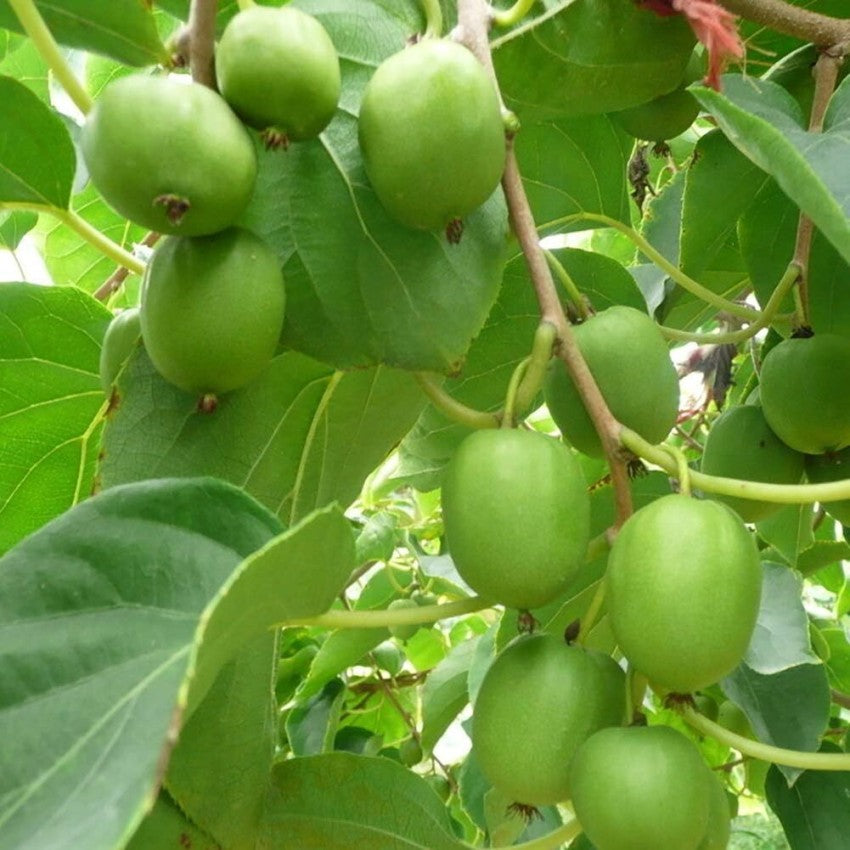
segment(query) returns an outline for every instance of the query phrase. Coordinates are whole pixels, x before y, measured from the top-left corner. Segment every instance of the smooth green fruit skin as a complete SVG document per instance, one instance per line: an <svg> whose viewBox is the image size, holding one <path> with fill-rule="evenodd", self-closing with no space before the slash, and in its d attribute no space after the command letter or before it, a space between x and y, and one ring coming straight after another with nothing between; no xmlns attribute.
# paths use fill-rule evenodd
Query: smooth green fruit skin
<svg viewBox="0 0 850 850"><path fill-rule="evenodd" d="M247 230L233 228L209 237L171 237L160 243L148 265L143 284L141 304L141 327L146 350L155 367L165 379L187 392L198 394L222 394L246 385L259 376L275 354L284 318L285 290L278 258L261 239Z"/></svg>
<svg viewBox="0 0 850 850"><path fill-rule="evenodd" d="M505 161L505 139L499 99L491 79L469 50L454 41L427 39L390 57L376 71L363 94L359 119L359 139L366 173L382 205L394 218L411 228L433 230L445 228L452 220L464 217L483 204L498 187Z"/></svg>
<svg viewBox="0 0 850 850"><path fill-rule="evenodd" d="M850 447L842 451L827 454L807 456L805 463L807 478L812 483L827 483L841 480L850 479ZM824 503L824 507L829 514L845 526L850 526L850 499L843 499Z"/></svg>
<svg viewBox="0 0 850 850"><path fill-rule="evenodd" d="M133 307L123 311L112 320L106 330L101 350L99 368L101 385L105 394L109 396L116 378L125 362L133 351L141 335L140 312L138 307Z"/></svg>
<svg viewBox="0 0 850 850"><path fill-rule="evenodd" d="M341 90L341 80L338 56L328 33L317 19L293 7L274 8L254 6L235 15L224 30L216 52L216 74L222 96L245 122L258 129L274 128L285 133L288 139L294 141L314 138L326 127L335 113Z"/></svg>
<svg viewBox="0 0 850 850"><path fill-rule="evenodd" d="M591 737L580 747L573 760L570 775L572 801L576 815L586 835L599 850L697 850L708 829L713 780L694 745L679 732L664 726L603 729Z"/></svg>
<svg viewBox="0 0 850 850"><path fill-rule="evenodd" d="M574 329L575 338L585 360L614 416L622 423L652 443L664 441L677 420L679 400L679 381L665 342L656 324L648 315L630 307L616 306L606 309ZM560 360L555 359L550 364L544 385L544 396L551 415L564 437L583 454L598 457L603 456L602 445L578 392Z"/></svg>
<svg viewBox="0 0 850 850"><path fill-rule="evenodd" d="M499 790L519 803L538 806L565 800L570 797L569 766L577 747L598 729L623 723L625 711L625 674L609 656L566 645L561 637L549 633L520 637L506 647L487 671L475 702L472 723L473 752L486 778Z"/></svg>
<svg viewBox="0 0 850 850"><path fill-rule="evenodd" d="M707 439L701 461L701 471L710 475L778 484L797 484L801 482L806 457L781 441L770 428L759 406L749 405L730 408L713 423ZM713 495L712 497L724 502L737 512L745 522L756 522L774 513L783 507L780 503Z"/></svg>
<svg viewBox="0 0 850 850"><path fill-rule="evenodd" d="M761 402L767 422L781 440L798 451L808 454L820 454L837 451L850 445L850 393L845 391L850 384L850 339L831 334L820 334L813 337L785 340L771 350L764 359L760 378Z"/></svg>
<svg viewBox="0 0 850 850"><path fill-rule="evenodd" d="M707 771L710 781L708 822L706 832L696 850L726 850L731 834L731 819L729 806L723 785L715 778L711 771Z"/></svg>
<svg viewBox="0 0 850 850"><path fill-rule="evenodd" d="M558 441L536 432L510 429L476 431L463 441L445 470L442 490L444 527L451 555L461 576L480 596L511 608L528 609L544 605L564 590L583 562L589 538L590 504L581 468L567 447Z"/></svg>
<svg viewBox="0 0 850 850"><path fill-rule="evenodd" d="M81 149L93 183L110 205L122 215L147 228L162 233L195 236L217 232L231 225L246 207L252 194L257 172L256 152L247 131L222 98L208 87L197 84L184 84L168 78L135 75L116 80L105 88L88 117L81 135ZM169 220L165 206L156 199L176 195L191 204L178 225Z"/></svg>
<svg viewBox="0 0 850 850"><path fill-rule="evenodd" d="M406 641L413 637L422 626L419 624L404 624L389 627L390 634L399 640ZM421 606L414 600L409 598L395 599L386 607L388 611L417 609Z"/></svg>
<svg viewBox="0 0 850 850"><path fill-rule="evenodd" d="M716 682L739 664L750 642L758 614L763 576L754 540L738 516L723 504L670 494L640 509L622 527L611 549L606 577L610 621L618 644L631 663L655 685L680 693L692 692Z"/></svg>

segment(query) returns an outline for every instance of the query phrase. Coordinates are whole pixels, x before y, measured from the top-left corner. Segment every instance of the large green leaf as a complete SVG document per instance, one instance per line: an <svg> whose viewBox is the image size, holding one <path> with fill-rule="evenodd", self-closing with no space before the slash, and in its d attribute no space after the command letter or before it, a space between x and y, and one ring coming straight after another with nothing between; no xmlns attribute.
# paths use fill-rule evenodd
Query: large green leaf
<svg viewBox="0 0 850 850"><path fill-rule="evenodd" d="M714 117L729 140L762 170L774 177L781 188L801 210L807 214L846 261L850 262L850 174L844 166L850 135L850 78L841 84L833 96L824 121L824 133L809 133L800 124L801 116L799 107L790 94L777 83L725 74L723 94L704 87L693 88L693 93Z"/></svg>
<svg viewBox="0 0 850 850"><path fill-rule="evenodd" d="M158 36L149 5L138 0L110 0L104 3L97 0L36 0L35 4L55 38L62 44L105 54L130 65L141 66L167 62L169 57ZM0 0L0 27L22 32L20 25L7 0Z"/></svg>
<svg viewBox="0 0 850 850"><path fill-rule="evenodd" d="M694 43L693 33L680 16L660 17L624 0L552 0L540 5L514 29L493 39L494 62L502 91L509 107L516 111L521 121L535 121L586 114L596 114L624 109L673 90L681 78Z"/></svg>
<svg viewBox="0 0 850 850"><path fill-rule="evenodd" d="M243 487L288 523L308 514L313 508L335 500L346 505L357 496L364 480L412 425L426 401L411 375L381 368L343 374L293 351L277 357L263 375L249 387L222 397L214 414L198 413L197 399L169 385L156 372L141 349L119 377L117 408L110 415L105 429L102 477L104 487L150 477L213 475Z"/></svg>
<svg viewBox="0 0 850 850"><path fill-rule="evenodd" d="M4 202L46 205L64 208L68 207L76 160L75 151L67 129L61 119L27 87L11 77L0 76L0 101L3 105L3 120L0 124L0 207Z"/></svg>
<svg viewBox="0 0 850 850"><path fill-rule="evenodd" d="M29 88L45 103L49 103L48 67L44 59L33 42L29 39L7 31L0 30L0 42L5 42L5 56L0 48L0 74L14 78Z"/></svg>
<svg viewBox="0 0 850 850"><path fill-rule="evenodd" d="M123 844L151 805L178 728L202 702L223 666L244 646L285 618L312 616L328 608L352 568L353 544L348 523L336 508L322 511L267 543L281 527L275 518L243 493L221 482L198 480L156 481L116 488L78 506L33 535L0 560L0 626L4 634L4 653L0 662L0 730L4 743L0 776L0 845L19 849L110 848Z"/></svg>
<svg viewBox="0 0 850 850"><path fill-rule="evenodd" d="M221 850L220 845L189 821L181 810L167 794L161 792L153 808L145 818L127 846L127 850L159 850L159 848L190 848L190 850Z"/></svg>
<svg viewBox="0 0 850 850"><path fill-rule="evenodd" d="M37 213L26 211L16 211L6 212L0 211L0 248L11 251L15 251L23 238L37 223L38 217Z"/></svg>
<svg viewBox="0 0 850 850"><path fill-rule="evenodd" d="M415 2L387 3L376 0L306 0L297 5L316 16L327 29L341 57L343 91L336 117L318 139L293 144L287 152L260 152L260 175L244 223L267 240L281 258L288 296L283 342L292 348L342 369L379 364L447 373L456 369L497 295L503 267L507 219L500 188L480 210L466 218L460 244L450 244L445 234L411 230L391 220L375 196L366 176L359 150L357 118L362 91L379 63L403 48L408 38L421 29L421 11Z"/></svg>
<svg viewBox="0 0 850 850"><path fill-rule="evenodd" d="M8 283L0 285L0 478L0 553L90 493L92 487L97 450L98 414L105 401L98 376L101 340L111 316L102 305L77 290Z"/></svg>
<svg viewBox="0 0 850 850"><path fill-rule="evenodd" d="M304 850L309 847L327 850L350 850L355 847L383 850L458 850L464 846L453 837L447 811L442 801L423 779L394 762L380 757L367 757L344 753L336 753L289 760L276 765L272 775L272 787L266 801L263 833L256 850Z"/></svg>

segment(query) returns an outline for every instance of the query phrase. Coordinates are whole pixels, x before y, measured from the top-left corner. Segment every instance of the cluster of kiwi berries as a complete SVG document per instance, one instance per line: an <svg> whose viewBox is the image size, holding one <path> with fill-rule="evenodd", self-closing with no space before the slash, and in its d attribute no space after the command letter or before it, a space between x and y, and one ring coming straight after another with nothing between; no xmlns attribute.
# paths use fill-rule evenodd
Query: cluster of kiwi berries
<svg viewBox="0 0 850 850"><path fill-rule="evenodd" d="M274 148L317 137L331 121L342 91L338 57L328 33L315 18L295 8L254 6L235 15L225 29L216 50L215 67L220 94L202 85L168 78L134 75L111 83L99 98L82 132L82 151L92 180L107 202L128 219L168 236L156 249L145 273L140 307L119 315L106 334L100 374L107 393L140 332L148 354L161 376L187 392L210 398L246 385L266 368L278 345L284 319L285 293L279 260L260 237L235 224L251 199L257 174L257 155L246 125L258 130L267 147ZM358 133L365 170L378 198L392 217L410 228L445 231L450 239L460 238L460 219L479 207L497 187L505 163L504 131L498 94L484 69L466 48L449 40L427 39L391 57L379 67L363 92Z"/></svg>
<svg viewBox="0 0 850 850"><path fill-rule="evenodd" d="M626 726L625 675L611 658L549 634L520 635L497 656L485 676L473 709L472 748L486 777L521 806L532 807L571 800L581 825L598 850L716 850L728 844L730 813L723 789L703 762L696 747L679 732L667 727ZM658 499L637 511L622 527L611 548L604 580L610 624L623 655L660 693L689 694L714 684L740 664L754 630L761 598L762 572L754 539L739 516L721 503L675 494ZM575 455L563 442L534 431L505 428L475 432L463 441L447 468L443 482L443 517L448 545L460 575L481 596L519 610L544 606L564 591L583 563L589 539L590 507L586 483ZM577 343L611 411L625 425L654 443L664 440L678 418L679 380L659 328L648 315L629 307L615 305L574 328ZM565 438L582 453L600 457L602 446L574 384L559 360L553 360L543 389L547 406Z"/></svg>

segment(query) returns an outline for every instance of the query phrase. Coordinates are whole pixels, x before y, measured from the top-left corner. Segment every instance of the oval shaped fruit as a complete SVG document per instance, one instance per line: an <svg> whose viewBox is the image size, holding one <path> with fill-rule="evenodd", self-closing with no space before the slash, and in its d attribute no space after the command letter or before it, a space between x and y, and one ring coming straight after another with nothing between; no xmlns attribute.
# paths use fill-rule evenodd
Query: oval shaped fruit
<svg viewBox="0 0 850 850"><path fill-rule="evenodd" d="M805 464L807 478L812 483L827 483L841 480L850 479L850 447L841 451L818 455L811 455L806 457ZM823 507L830 515L845 526L850 526L850 498L823 503Z"/></svg>
<svg viewBox="0 0 850 850"><path fill-rule="evenodd" d="M572 801L576 815L586 835L599 850L697 850L708 829L713 779L695 747L685 736L669 727L653 726L603 729L590 737L577 751L570 770Z"/></svg>
<svg viewBox="0 0 850 850"><path fill-rule="evenodd" d="M727 850L731 832L731 814L724 786L708 771L710 782L708 821L705 835L696 850Z"/></svg>
<svg viewBox="0 0 850 850"><path fill-rule="evenodd" d="M652 443L658 443L667 437L678 416L679 392L678 378L665 341L654 321L646 314L632 307L614 306L603 311L573 329L578 346L611 411L620 422ZM587 411L562 362L556 359L550 363L544 386L544 396L551 415L564 437L582 453L593 456L603 456L602 445Z"/></svg>
<svg viewBox="0 0 850 850"><path fill-rule="evenodd" d="M496 788L522 804L540 806L569 798L569 765L578 746L597 730L623 722L625 711L625 674L609 656L567 645L562 638L549 634L536 634L518 638L506 647L487 671L475 702L472 723L472 741L473 751L483 773Z"/></svg>
<svg viewBox="0 0 850 850"><path fill-rule="evenodd" d="M611 548L606 576L610 622L619 646L630 662L654 684L676 692L690 692L714 683L737 666L746 651L756 623L761 594L762 572L755 543L739 517L723 504L670 494L640 509L623 525Z"/></svg>
<svg viewBox="0 0 850 850"><path fill-rule="evenodd" d="M454 41L427 39L390 57L378 68L364 91L359 115L359 140L367 175L381 203L391 215L410 228L439 230L476 209L492 194L499 184L505 161L505 139L499 99L491 79L469 50Z"/></svg>
<svg viewBox="0 0 850 850"><path fill-rule="evenodd" d="M701 472L716 476L780 484L798 484L804 472L805 457L781 441L770 428L760 407L755 405L736 406L726 411L712 424L701 460ZM779 503L711 494L713 498L723 501L738 513L745 522L756 522L779 510L783 505Z"/></svg>
<svg viewBox="0 0 850 850"><path fill-rule="evenodd" d="M139 307L133 307L123 311L112 319L105 333L100 355L99 369L102 388L105 394L109 395L116 378L125 362L130 355L141 335L140 314Z"/></svg>
<svg viewBox="0 0 850 850"><path fill-rule="evenodd" d="M668 93L634 107L610 114L612 118L628 133L638 139L657 142L671 139L685 132L695 122L700 110L699 104L686 87L700 78L704 72L704 60L698 53L694 52L689 60L682 82L679 87Z"/></svg>
<svg viewBox="0 0 850 850"><path fill-rule="evenodd" d="M533 431L502 429L476 431L462 442L445 471L442 492L444 525L449 549L460 575L478 593L489 600L520 609L538 608L562 591L583 562L589 536L589 499L581 469L568 448L558 441Z"/></svg>
<svg viewBox="0 0 850 850"><path fill-rule="evenodd" d="M836 451L850 444L850 394L842 390L850 385L850 339L831 334L820 334L812 337L785 340L769 351L763 362L760 378L760 397L766 421L781 440L798 451L809 454L820 454Z"/></svg>
<svg viewBox="0 0 850 850"><path fill-rule="evenodd" d="M409 640L422 626L419 624L402 624L389 627L390 634L394 637L403 642ZM401 598L391 601L387 607L387 611L418 609L420 606L415 599L407 598Z"/></svg>
<svg viewBox="0 0 850 850"><path fill-rule="evenodd" d="M102 91L81 132L81 149L92 181L109 205L131 220L156 232L192 236L215 233L231 225L249 203L257 171L256 152L247 131L221 97L206 86L139 74L115 80Z"/></svg>
<svg viewBox="0 0 850 850"><path fill-rule="evenodd" d="M277 257L261 239L247 230L233 228L209 237L170 237L159 244L146 270L141 299L141 327L146 350L156 368L164 378L185 391L197 394L221 394L246 385L265 369L275 352L283 324L285 297L283 278Z"/></svg>
<svg viewBox="0 0 850 850"><path fill-rule="evenodd" d="M273 7L253 6L235 15L224 30L215 55L217 79L222 96L247 124L260 130L274 129L292 141L314 138L325 128L333 116L340 96L341 82L338 56L328 33L316 18L292 6Z"/></svg>

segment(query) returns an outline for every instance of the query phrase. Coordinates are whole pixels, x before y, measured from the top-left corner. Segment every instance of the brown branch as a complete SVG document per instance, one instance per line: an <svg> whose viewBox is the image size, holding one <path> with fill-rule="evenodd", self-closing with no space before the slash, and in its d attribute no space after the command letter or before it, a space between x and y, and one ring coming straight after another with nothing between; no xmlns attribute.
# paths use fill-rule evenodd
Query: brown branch
<svg viewBox="0 0 850 850"><path fill-rule="evenodd" d="M835 689L831 689L831 701L844 708L850 709L850 695L841 692Z"/></svg>
<svg viewBox="0 0 850 850"><path fill-rule="evenodd" d="M192 77L195 82L216 89L214 61L215 27L218 0L192 0L190 10L188 25L190 35L189 42L189 52Z"/></svg>
<svg viewBox="0 0 850 850"><path fill-rule="evenodd" d="M807 10L798 6L791 5L783 0L720 0L722 6L734 13L748 20L762 25L781 33L799 38L822 48L847 47L850 43L850 19L839 19Z"/></svg>
<svg viewBox="0 0 850 850"><path fill-rule="evenodd" d="M540 245L536 226L519 170L512 138L507 141L506 166L502 181L512 227L525 257L537 298L542 321L550 322L557 330L556 353L564 363L600 436L609 464L617 509L617 528L632 514L632 502L626 463L623 457L619 440L621 426L611 413L578 347L562 306L543 250ZM467 46L496 80L488 39L489 9L485 0L459 0L456 38Z"/></svg>
<svg viewBox="0 0 850 850"><path fill-rule="evenodd" d="M830 51L823 51L815 65L815 89L808 130L813 133L821 133L828 104L837 84L840 67L843 61L843 55L837 55ZM800 317L804 325L809 325L808 271L814 228L812 220L802 212L799 218L793 261L801 269L797 284L801 308L804 315Z"/></svg>
<svg viewBox="0 0 850 850"><path fill-rule="evenodd" d="M94 293L93 297L101 301L106 301L113 293L117 291L129 275L130 271L127 267L121 266L108 278L104 282ZM143 239L140 244L151 247L159 240L161 234L154 232L149 232Z"/></svg>

